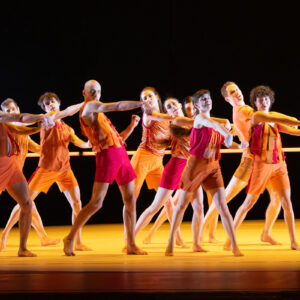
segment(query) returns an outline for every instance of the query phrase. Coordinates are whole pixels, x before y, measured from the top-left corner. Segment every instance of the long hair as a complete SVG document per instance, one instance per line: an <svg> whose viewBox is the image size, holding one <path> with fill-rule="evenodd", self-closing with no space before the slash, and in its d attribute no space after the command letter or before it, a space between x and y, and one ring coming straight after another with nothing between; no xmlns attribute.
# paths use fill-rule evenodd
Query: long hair
<svg viewBox="0 0 300 300"><path fill-rule="evenodd" d="M147 87L143 88L143 89L140 94L140 101L144 100L142 98L142 93L146 91L147 90L148 90L154 93L157 98L160 112L161 114L163 111L163 106L161 100L161 98L159 94L155 88L153 87ZM143 108L142 109L143 111Z"/></svg>

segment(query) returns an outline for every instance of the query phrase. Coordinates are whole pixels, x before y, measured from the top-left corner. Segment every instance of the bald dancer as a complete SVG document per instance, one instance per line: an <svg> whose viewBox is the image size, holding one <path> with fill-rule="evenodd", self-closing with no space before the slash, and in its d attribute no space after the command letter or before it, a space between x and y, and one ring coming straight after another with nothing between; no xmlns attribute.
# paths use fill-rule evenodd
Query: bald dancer
<svg viewBox="0 0 300 300"><path fill-rule="evenodd" d="M135 241L136 209L136 201L134 191L134 180L136 177L122 141L119 134L104 113L112 111L125 111L143 107L146 109L150 109L144 101L123 101L108 103L103 103L99 101L101 94L101 85L95 80L90 80L85 83L83 92L84 100L84 104L80 111L80 122L83 133L87 136L93 147L92 149L96 152L96 170L91 200L80 212L75 221L69 233L64 239L64 251L67 256L74 256L73 245L76 234L90 218L94 214L102 207L109 185L116 181L120 190L125 208L124 213L124 223L126 231L127 246L126 250L128 254L136 254L143 255L147 253L136 246Z"/></svg>

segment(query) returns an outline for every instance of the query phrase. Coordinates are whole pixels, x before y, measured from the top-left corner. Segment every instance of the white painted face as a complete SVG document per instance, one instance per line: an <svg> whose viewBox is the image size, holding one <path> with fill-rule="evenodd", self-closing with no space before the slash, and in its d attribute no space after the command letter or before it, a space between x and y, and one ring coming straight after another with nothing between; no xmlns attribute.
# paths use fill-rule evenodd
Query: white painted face
<svg viewBox="0 0 300 300"><path fill-rule="evenodd" d="M255 101L255 106L256 104L257 111L261 111L268 112L270 108L271 104L271 100L269 96L264 96L260 97L257 97Z"/></svg>
<svg viewBox="0 0 300 300"><path fill-rule="evenodd" d="M84 88L83 93L85 100L89 101L98 100L100 99L101 95L101 88L100 84L96 81L93 80L86 83Z"/></svg>
<svg viewBox="0 0 300 300"><path fill-rule="evenodd" d="M55 112L59 111L60 107L60 103L53 97L49 99L45 99L43 100L44 108L44 109L47 113L53 111Z"/></svg>
<svg viewBox="0 0 300 300"><path fill-rule="evenodd" d="M210 111L212 108L212 100L209 94L205 94L201 96L198 101L197 106L200 112L203 113L210 112Z"/></svg>
<svg viewBox="0 0 300 300"><path fill-rule="evenodd" d="M177 99L173 98L169 98L164 102L164 106L168 114L172 116L173 117L181 116L183 115L182 106Z"/></svg>
<svg viewBox="0 0 300 300"><path fill-rule="evenodd" d="M19 107L13 102L9 103L4 109L4 112L10 114L19 114L20 112Z"/></svg>
<svg viewBox="0 0 300 300"><path fill-rule="evenodd" d="M228 101L231 101L236 106L242 105L244 104L244 100L243 95L241 91L238 86L234 84L230 84L226 89L227 93L227 96L224 98Z"/></svg>
<svg viewBox="0 0 300 300"><path fill-rule="evenodd" d="M192 118L194 117L196 112L195 113L195 109L193 103L194 102L190 102L185 104L184 105L184 109L187 117Z"/></svg>
<svg viewBox="0 0 300 300"><path fill-rule="evenodd" d="M158 112L160 111L159 104L157 96L152 90L147 90L147 89L142 92L141 97L142 100L147 102L154 110Z"/></svg>

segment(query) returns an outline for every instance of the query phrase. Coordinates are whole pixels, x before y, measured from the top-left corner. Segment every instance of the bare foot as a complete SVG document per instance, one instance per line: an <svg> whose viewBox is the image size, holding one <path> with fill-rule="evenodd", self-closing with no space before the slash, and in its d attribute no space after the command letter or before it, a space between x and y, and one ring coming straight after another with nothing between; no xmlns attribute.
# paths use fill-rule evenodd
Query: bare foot
<svg viewBox="0 0 300 300"><path fill-rule="evenodd" d="M26 249L19 249L18 254L19 257L36 257L37 255Z"/></svg>
<svg viewBox="0 0 300 300"><path fill-rule="evenodd" d="M145 251L141 249L135 245L129 247L127 244L127 255L145 255L149 254Z"/></svg>
<svg viewBox="0 0 300 300"><path fill-rule="evenodd" d="M122 250L122 253L127 253L127 245L125 245Z"/></svg>
<svg viewBox="0 0 300 300"><path fill-rule="evenodd" d="M199 245L193 244L193 252L206 252L208 251L204 249Z"/></svg>
<svg viewBox="0 0 300 300"><path fill-rule="evenodd" d="M152 237L148 236L146 236L143 241L144 244L151 244Z"/></svg>
<svg viewBox="0 0 300 300"><path fill-rule="evenodd" d="M41 241L41 246L57 245L60 241L60 239L55 239L48 237L44 238L42 238Z"/></svg>
<svg viewBox="0 0 300 300"><path fill-rule="evenodd" d="M3 235L2 235L0 239L0 252L4 251L6 248L7 236Z"/></svg>
<svg viewBox="0 0 300 300"><path fill-rule="evenodd" d="M189 248L189 247L182 239L178 240L180 239L176 239L176 245L181 246L183 248Z"/></svg>
<svg viewBox="0 0 300 300"><path fill-rule="evenodd" d="M278 242L272 238L269 234L264 234L264 232L261 236L261 241L263 242L267 242L273 245L282 245L280 244L282 243Z"/></svg>
<svg viewBox="0 0 300 300"><path fill-rule="evenodd" d="M63 240L64 244L64 248L63 250L66 256L75 256L75 253L73 251L73 240L67 239L66 236Z"/></svg>
<svg viewBox="0 0 300 300"><path fill-rule="evenodd" d="M216 244L220 242L214 237L209 237L209 238L208 242L214 244Z"/></svg>
<svg viewBox="0 0 300 300"><path fill-rule="evenodd" d="M244 254L240 251L238 247L237 247L232 251L235 257L236 256L244 256Z"/></svg>
<svg viewBox="0 0 300 300"><path fill-rule="evenodd" d="M295 243L291 243L291 249L294 250L300 250L299 247L298 243L294 242Z"/></svg>
<svg viewBox="0 0 300 300"><path fill-rule="evenodd" d="M174 256L174 253L173 246L169 244L168 245L165 252L165 256Z"/></svg>
<svg viewBox="0 0 300 300"><path fill-rule="evenodd" d="M82 244L75 245L75 250L78 251L90 251L94 250L90 248L81 243Z"/></svg>
<svg viewBox="0 0 300 300"><path fill-rule="evenodd" d="M224 250L227 251L231 250L231 243L230 239L227 239L223 247Z"/></svg>

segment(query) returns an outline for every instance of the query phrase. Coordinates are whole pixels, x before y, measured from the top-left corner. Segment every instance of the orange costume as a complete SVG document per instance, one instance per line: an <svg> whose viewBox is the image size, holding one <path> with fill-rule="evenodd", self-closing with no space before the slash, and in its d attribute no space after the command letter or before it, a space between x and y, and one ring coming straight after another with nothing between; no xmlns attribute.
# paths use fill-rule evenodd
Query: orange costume
<svg viewBox="0 0 300 300"><path fill-rule="evenodd" d="M120 186L128 183L135 179L135 174L133 170L122 140L115 128L106 116L102 113L97 113L97 118L91 126L86 125L82 117L82 112L86 104L81 107L80 114L80 121L82 132L88 138L92 145L92 150L96 152L96 165L95 182L99 182L112 184L115 179L117 183Z"/></svg>
<svg viewBox="0 0 300 300"><path fill-rule="evenodd" d="M55 122L55 126L49 130L41 129L40 134L40 139L41 151L40 158L37 170L34 172L29 181L29 190L47 193L52 184L55 182L57 183L61 192L68 190L78 185L77 181L71 169L69 159L69 152L68 148L69 142L74 142L79 139L75 134L73 129L60 120Z"/></svg>
<svg viewBox="0 0 300 300"><path fill-rule="evenodd" d="M285 157L282 151L282 145L279 131L276 124L273 126L267 123L253 126L250 145L250 149L254 156L252 172L247 190L247 194L258 195L263 193L268 183L270 183L274 192L278 191L290 189L290 185L287 168L285 161Z"/></svg>
<svg viewBox="0 0 300 300"><path fill-rule="evenodd" d="M237 106L233 107L233 121L236 133L241 141L249 141L250 140L251 120L253 113L253 108L247 105ZM248 182L251 173L253 156L247 147L243 152L240 164L236 170L233 176L245 182Z"/></svg>
<svg viewBox="0 0 300 300"><path fill-rule="evenodd" d="M169 127L169 121L152 121L150 126L148 127L145 126L144 122L142 122L143 126L143 130L142 139L137 151L133 156L131 160L131 163L136 175L135 186L135 195L137 199L139 193L145 179L149 189L158 189L161 179L164 167L163 166L163 158L166 146L160 142L168 140L170 138Z"/></svg>
<svg viewBox="0 0 300 300"><path fill-rule="evenodd" d="M19 152L19 148L16 142L13 138L6 124L0 123L0 193L9 187L26 180L20 169L16 156Z"/></svg>

